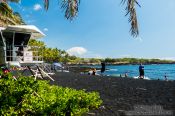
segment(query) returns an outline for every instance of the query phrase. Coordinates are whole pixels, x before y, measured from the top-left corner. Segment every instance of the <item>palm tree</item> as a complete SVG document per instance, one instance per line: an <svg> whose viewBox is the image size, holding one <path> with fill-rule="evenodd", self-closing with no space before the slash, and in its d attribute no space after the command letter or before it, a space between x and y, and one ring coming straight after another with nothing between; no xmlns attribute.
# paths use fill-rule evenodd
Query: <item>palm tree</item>
<svg viewBox="0 0 175 116"><path fill-rule="evenodd" d="M126 11L126 16L129 15L129 20L127 21L129 21L131 25L131 29L130 30L131 34L133 37L137 37L139 34L138 25L136 12L135 5L136 5L140 6L138 2L136 1L138 0L122 0L121 3L124 4L126 3L127 5L125 9ZM65 12L65 17L68 19L73 20L73 18L77 16L78 12L79 8L78 10L80 4L80 0L62 0L61 7ZM49 4L49 0L45 0L44 5L46 10L48 10Z"/></svg>
<svg viewBox="0 0 175 116"><path fill-rule="evenodd" d="M13 13L13 11L9 6L7 3L8 1L13 2L19 2L19 0L1 0L0 3L0 26L13 25L19 24L23 24L24 23L19 13Z"/></svg>

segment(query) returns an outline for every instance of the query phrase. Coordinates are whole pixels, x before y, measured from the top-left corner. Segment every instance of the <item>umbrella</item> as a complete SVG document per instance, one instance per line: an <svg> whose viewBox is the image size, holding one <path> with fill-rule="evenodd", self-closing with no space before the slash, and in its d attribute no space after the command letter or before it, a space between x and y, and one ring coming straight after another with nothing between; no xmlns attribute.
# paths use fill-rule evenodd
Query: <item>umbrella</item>
<svg viewBox="0 0 175 116"><path fill-rule="evenodd" d="M62 64L60 63L53 63L53 65L58 67L62 67Z"/></svg>
<svg viewBox="0 0 175 116"><path fill-rule="evenodd" d="M45 34L39 30L36 26L32 25L10 25L6 27L5 31L12 31L24 33L31 33L31 39L36 39L41 38L45 36Z"/></svg>

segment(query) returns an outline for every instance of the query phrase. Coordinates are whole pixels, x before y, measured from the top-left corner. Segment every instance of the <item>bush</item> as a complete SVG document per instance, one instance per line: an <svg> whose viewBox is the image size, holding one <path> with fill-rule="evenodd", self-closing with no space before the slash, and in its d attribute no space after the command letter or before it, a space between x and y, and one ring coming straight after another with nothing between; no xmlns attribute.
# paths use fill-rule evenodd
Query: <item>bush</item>
<svg viewBox="0 0 175 116"><path fill-rule="evenodd" d="M94 92L89 92L87 93L83 90L77 90L69 88L65 88L53 85L51 86L48 81L38 80L35 81L32 77L21 77L16 80L18 81L14 80L11 76L7 76L4 78L0 79L0 115L43 115L64 116L77 115L81 115L87 112L91 109L98 108L102 102L98 93Z"/></svg>

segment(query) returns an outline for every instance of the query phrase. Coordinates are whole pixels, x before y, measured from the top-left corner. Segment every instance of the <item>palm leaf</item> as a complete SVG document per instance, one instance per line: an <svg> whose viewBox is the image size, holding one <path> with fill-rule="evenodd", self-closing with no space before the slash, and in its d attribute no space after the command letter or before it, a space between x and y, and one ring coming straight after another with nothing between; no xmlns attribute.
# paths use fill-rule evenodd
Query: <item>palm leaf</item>
<svg viewBox="0 0 175 116"><path fill-rule="evenodd" d="M10 25L8 24L13 25L18 24L22 24L22 20L20 19L19 15L13 14L13 11L6 2L1 2L0 5L0 18L1 24L6 25Z"/></svg>
<svg viewBox="0 0 175 116"><path fill-rule="evenodd" d="M49 0L44 0L44 7L47 11L49 7Z"/></svg>
<svg viewBox="0 0 175 116"><path fill-rule="evenodd" d="M7 2L5 3L9 2L13 2L17 3L21 0L0 0L3 2Z"/></svg>
<svg viewBox="0 0 175 116"><path fill-rule="evenodd" d="M13 12L11 8L9 7L7 3L3 2L1 2L0 5L0 12L2 15L9 16L9 17L13 15Z"/></svg>
<svg viewBox="0 0 175 116"><path fill-rule="evenodd" d="M135 5L136 4L140 7L141 7L137 1L138 0L127 0L129 1L125 0L122 0L121 3L125 4L127 1L127 5L125 9L126 11L126 16L129 15L129 19L128 20L131 24L131 29L130 30L131 34L133 37L137 37L139 34L138 24L136 12Z"/></svg>
<svg viewBox="0 0 175 116"><path fill-rule="evenodd" d="M63 0L61 4L61 8L65 11L65 18L72 20L73 20L73 18L77 16L79 9L80 0Z"/></svg>
<svg viewBox="0 0 175 116"><path fill-rule="evenodd" d="M65 18L70 19L68 20L73 20L73 18L77 16L79 8L78 10L80 2L80 1L81 0L62 0L61 3L61 7L65 13ZM44 0L44 7L47 11L49 7L49 0Z"/></svg>
<svg viewBox="0 0 175 116"><path fill-rule="evenodd" d="M23 24L24 26L25 23L21 16L18 12L14 12L13 14L15 18L15 21L19 24Z"/></svg>
<svg viewBox="0 0 175 116"><path fill-rule="evenodd" d="M9 2L14 2L18 3L20 0L5 0Z"/></svg>

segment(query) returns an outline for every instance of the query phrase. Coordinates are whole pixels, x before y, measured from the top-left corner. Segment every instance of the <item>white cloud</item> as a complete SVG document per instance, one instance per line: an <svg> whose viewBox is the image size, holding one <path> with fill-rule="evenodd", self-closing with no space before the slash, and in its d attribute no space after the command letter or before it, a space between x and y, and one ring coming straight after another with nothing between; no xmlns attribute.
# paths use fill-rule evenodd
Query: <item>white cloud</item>
<svg viewBox="0 0 175 116"><path fill-rule="evenodd" d="M81 57L83 55L87 53L87 49L86 49L82 47L73 47L71 48L67 50L66 50L69 55L73 55Z"/></svg>
<svg viewBox="0 0 175 116"><path fill-rule="evenodd" d="M83 47L73 47L65 51L70 55L74 55L78 57L85 58L104 58L99 54L97 54L91 51L90 51Z"/></svg>
<svg viewBox="0 0 175 116"><path fill-rule="evenodd" d="M40 4L35 4L33 8L36 12L37 11L43 8L41 6Z"/></svg>
<svg viewBox="0 0 175 116"><path fill-rule="evenodd" d="M47 31L48 31L48 28L45 28L42 30Z"/></svg>

